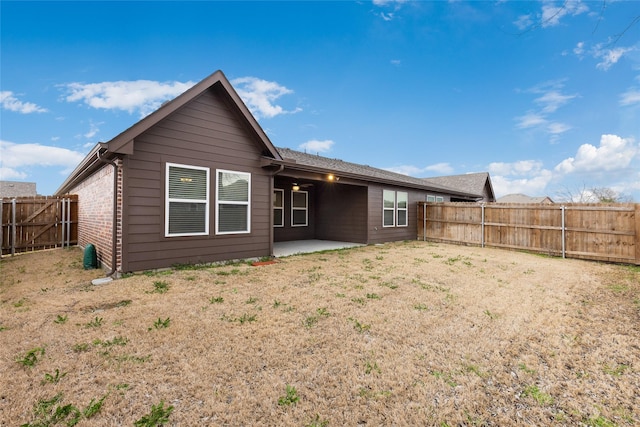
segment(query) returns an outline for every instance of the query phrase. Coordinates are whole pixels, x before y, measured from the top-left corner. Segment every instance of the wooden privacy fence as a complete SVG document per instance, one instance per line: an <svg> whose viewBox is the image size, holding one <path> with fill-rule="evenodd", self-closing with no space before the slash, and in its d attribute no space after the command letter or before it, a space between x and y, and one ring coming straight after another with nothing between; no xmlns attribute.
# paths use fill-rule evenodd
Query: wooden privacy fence
<svg viewBox="0 0 640 427"><path fill-rule="evenodd" d="M446 203L419 202L418 207L418 239L453 243L523 250L565 257L640 265L640 204L570 204L560 205Z"/></svg>
<svg viewBox="0 0 640 427"><path fill-rule="evenodd" d="M0 229L1 255L44 249L76 245L78 240L78 199L76 195L62 197L30 197L6 199L0 199L0 208L2 215L2 221Z"/></svg>

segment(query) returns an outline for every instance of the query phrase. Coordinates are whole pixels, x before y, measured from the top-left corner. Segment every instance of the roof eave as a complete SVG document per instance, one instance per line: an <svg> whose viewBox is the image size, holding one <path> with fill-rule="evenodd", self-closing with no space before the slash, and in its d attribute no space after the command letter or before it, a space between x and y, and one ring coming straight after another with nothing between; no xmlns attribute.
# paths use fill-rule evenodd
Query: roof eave
<svg viewBox="0 0 640 427"><path fill-rule="evenodd" d="M336 174L342 177L351 179L388 185L399 186L408 188L438 192L473 199L482 198L482 195L467 193L443 187L438 187L427 185L415 184L359 174L333 170L321 167L302 164L290 159L285 159L281 160L271 160L271 164L280 166L281 165L288 169L307 172L326 174Z"/></svg>

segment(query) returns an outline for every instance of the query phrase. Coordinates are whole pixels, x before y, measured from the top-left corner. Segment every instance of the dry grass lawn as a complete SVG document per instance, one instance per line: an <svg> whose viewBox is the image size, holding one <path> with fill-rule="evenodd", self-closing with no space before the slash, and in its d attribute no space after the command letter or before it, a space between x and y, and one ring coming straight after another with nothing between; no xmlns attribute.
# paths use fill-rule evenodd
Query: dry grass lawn
<svg viewBox="0 0 640 427"><path fill-rule="evenodd" d="M89 282L104 273L83 270L81 249L55 250L4 258L0 263L0 426L35 425L122 426L163 424L170 426L385 426L558 425L623 426L640 425L640 268L561 259L507 251L416 242L404 242L284 258L271 265L255 267L247 264L186 268L135 275L96 287Z"/></svg>

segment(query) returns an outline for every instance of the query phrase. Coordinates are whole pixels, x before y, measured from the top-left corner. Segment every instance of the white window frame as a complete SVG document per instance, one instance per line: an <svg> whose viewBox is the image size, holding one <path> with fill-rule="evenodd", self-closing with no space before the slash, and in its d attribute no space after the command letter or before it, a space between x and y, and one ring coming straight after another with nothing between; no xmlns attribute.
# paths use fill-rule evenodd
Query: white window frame
<svg viewBox="0 0 640 427"><path fill-rule="evenodd" d="M397 191L395 195L396 217L395 215L396 221L396 227L408 227L408 212L409 200L409 196L408 192ZM399 197L397 196L400 194L404 194L406 198L406 206L400 209L398 201ZM399 219L401 212L404 212L403 217L404 215L404 225L401 225Z"/></svg>
<svg viewBox="0 0 640 427"><path fill-rule="evenodd" d="M241 234L249 234L251 229L251 195L252 191L251 182L251 174L247 172L236 171L221 169L216 169L216 187L215 210L215 234L218 235ZM248 189L247 201L219 201L219 182L221 173L225 173L241 175L247 175ZM219 218L220 220L219 209L221 204L224 205L242 205L247 206L247 230L222 231L219 230Z"/></svg>
<svg viewBox="0 0 640 427"><path fill-rule="evenodd" d="M383 228L388 228L396 226L396 206L397 208L396 199L396 192L393 190L389 190L383 189L382 206L382 224ZM387 192L393 194L393 200L394 204L392 208L390 207L385 207L385 193ZM393 224L385 224L385 212L390 210L393 214L392 216L393 220Z"/></svg>
<svg viewBox="0 0 640 427"><path fill-rule="evenodd" d="M436 202L436 196L432 195L427 195L427 197L426 201L429 202Z"/></svg>
<svg viewBox="0 0 640 427"><path fill-rule="evenodd" d="M210 172L209 168L167 162L165 166L165 237L199 236L209 234L209 211L210 205L209 200L210 188ZM170 198L170 168L172 167L196 170L202 170L206 171L206 192L205 200L176 198ZM184 233L170 233L169 229L170 219L170 203L187 203L204 204L205 206L204 231L200 232Z"/></svg>
<svg viewBox="0 0 640 427"><path fill-rule="evenodd" d="M308 208L309 204L308 191L300 191L302 190L295 191L291 190L291 227L303 227L308 226ZM305 194L305 207L295 207L294 200L294 193ZM305 224L295 224L294 222L295 218L294 211L305 211Z"/></svg>
<svg viewBox="0 0 640 427"><path fill-rule="evenodd" d="M436 196L435 200L437 203L441 203L444 202L444 197L442 196Z"/></svg>
<svg viewBox="0 0 640 427"><path fill-rule="evenodd" d="M285 203L284 202L284 193L285 193L284 189L274 189L274 203L273 207L274 215L274 222L275 220L275 211L277 210L281 211L281 223L279 224L273 224L274 227L284 227L284 221L285 223L284 214L285 210L284 207ZM281 199L282 205L280 206L276 206L275 203L277 199L275 196L275 193L280 193L281 195Z"/></svg>

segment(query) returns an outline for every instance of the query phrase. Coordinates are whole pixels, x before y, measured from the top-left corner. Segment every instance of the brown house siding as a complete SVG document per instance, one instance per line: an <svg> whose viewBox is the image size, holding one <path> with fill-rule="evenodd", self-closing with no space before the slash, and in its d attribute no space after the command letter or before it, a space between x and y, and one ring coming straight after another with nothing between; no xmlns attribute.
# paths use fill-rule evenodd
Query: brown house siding
<svg viewBox="0 0 640 427"><path fill-rule="evenodd" d="M284 227L274 227L274 242L297 240L305 240L318 238L316 235L317 208L318 204L315 187L305 188L302 191L308 192L308 211L307 226L291 226L291 210L292 186L293 181L288 180L284 181L279 180L274 186L274 189L282 189L284 192Z"/></svg>
<svg viewBox="0 0 640 427"><path fill-rule="evenodd" d="M317 239L345 241L360 243L367 243L368 214L367 209L367 188L363 186L332 184L323 184L319 186L317 200Z"/></svg>
<svg viewBox="0 0 640 427"><path fill-rule="evenodd" d="M136 138L134 144L134 154L128 156L125 162L125 186L124 193L127 209L124 213L124 260L123 271L136 271L164 267L177 264L212 262L222 260L268 256L270 251L270 173L261 168L259 141L254 140L220 91L216 90L214 86L173 114ZM209 220L209 236L165 237L165 175L167 162L205 167L210 169ZM251 226L249 234L215 235L215 191L217 182L216 169L221 169L251 173Z"/></svg>
<svg viewBox="0 0 640 427"><path fill-rule="evenodd" d="M444 201L448 201L448 197L443 194L412 190L406 188L390 186L370 185L368 189L369 205L369 237L367 243L372 244L405 240L415 240L416 236L415 232L417 225L417 221L416 214L418 201L425 201L428 194L446 197ZM402 191L408 193L408 225L405 227L383 227L382 215L383 215L382 199L383 195L383 190Z"/></svg>

